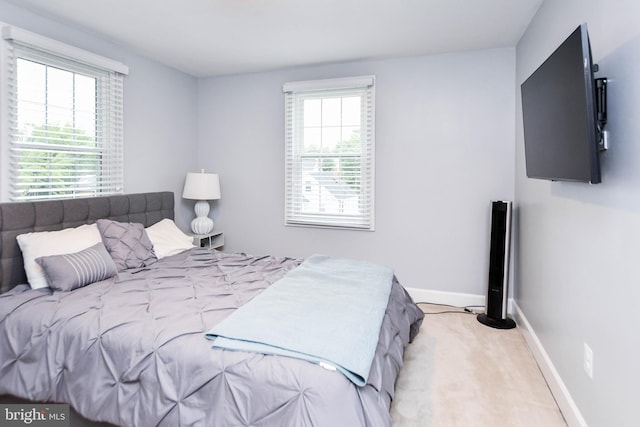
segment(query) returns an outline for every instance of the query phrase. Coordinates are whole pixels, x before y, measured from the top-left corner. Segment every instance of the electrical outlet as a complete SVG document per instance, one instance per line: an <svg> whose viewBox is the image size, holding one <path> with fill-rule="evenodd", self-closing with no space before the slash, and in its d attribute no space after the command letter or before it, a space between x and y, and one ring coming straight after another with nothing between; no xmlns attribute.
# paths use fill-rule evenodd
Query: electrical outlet
<svg viewBox="0 0 640 427"><path fill-rule="evenodd" d="M584 344L584 355L583 366L586 373L592 380L593 377L593 352L591 348L585 343Z"/></svg>

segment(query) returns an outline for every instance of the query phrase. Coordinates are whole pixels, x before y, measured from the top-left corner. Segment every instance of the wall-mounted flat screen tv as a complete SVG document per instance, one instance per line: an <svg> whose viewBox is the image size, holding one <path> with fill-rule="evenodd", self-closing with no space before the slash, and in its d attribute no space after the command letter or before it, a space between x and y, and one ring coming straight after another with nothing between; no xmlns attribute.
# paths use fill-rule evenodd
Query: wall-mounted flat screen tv
<svg viewBox="0 0 640 427"><path fill-rule="evenodd" d="M607 83L605 79L594 80L594 72L598 69L593 65L586 24L581 24L521 86L524 133L525 156L527 176L531 178L599 183L601 179L599 160L599 146L602 139L602 127L605 121L604 108L599 114L599 106L604 105L604 98L596 88Z"/></svg>

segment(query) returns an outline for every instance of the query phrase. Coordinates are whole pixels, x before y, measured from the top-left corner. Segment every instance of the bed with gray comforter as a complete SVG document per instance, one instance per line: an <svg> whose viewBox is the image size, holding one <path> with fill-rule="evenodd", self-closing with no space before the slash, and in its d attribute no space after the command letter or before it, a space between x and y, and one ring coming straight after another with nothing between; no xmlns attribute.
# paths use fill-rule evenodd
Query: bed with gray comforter
<svg viewBox="0 0 640 427"><path fill-rule="evenodd" d="M417 334L423 315L394 277L379 333L376 350L366 384L359 387L338 371L296 358L214 348L204 334L301 264L301 259L226 253L195 248L173 256L167 257L148 267L126 270L109 279L67 292L54 292L48 288L33 290L27 285L19 285L0 296L0 393L34 401L65 402L87 419L125 426L391 426L389 409L405 346Z"/></svg>

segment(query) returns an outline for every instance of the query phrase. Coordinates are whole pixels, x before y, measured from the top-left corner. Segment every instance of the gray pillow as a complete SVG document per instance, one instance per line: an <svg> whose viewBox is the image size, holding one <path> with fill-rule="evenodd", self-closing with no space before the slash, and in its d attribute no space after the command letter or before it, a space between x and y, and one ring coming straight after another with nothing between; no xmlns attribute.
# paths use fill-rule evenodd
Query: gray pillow
<svg viewBox="0 0 640 427"><path fill-rule="evenodd" d="M142 224L138 223L127 223L103 219L99 219L96 223L100 232L104 244L111 257L115 263L119 271L131 268L137 268L147 266L157 261L157 258L153 250L153 246Z"/></svg>
<svg viewBox="0 0 640 427"><path fill-rule="evenodd" d="M98 243L90 247L79 252L69 254L45 256L36 258L36 262L41 266L44 272L48 285L53 289L61 291L69 291L96 282L107 279L117 274L117 268L111 257L107 251L103 243Z"/></svg>

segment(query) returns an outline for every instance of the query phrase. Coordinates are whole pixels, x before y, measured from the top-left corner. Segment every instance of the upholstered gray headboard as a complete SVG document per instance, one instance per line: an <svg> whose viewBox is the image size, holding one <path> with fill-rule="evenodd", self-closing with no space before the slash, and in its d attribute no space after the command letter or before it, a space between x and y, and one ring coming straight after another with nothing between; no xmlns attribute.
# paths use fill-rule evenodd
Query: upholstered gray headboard
<svg viewBox="0 0 640 427"><path fill-rule="evenodd" d="M135 194L63 200L32 202L0 203L0 293L4 293L20 283L27 283L23 265L22 255L16 240L17 235L29 232L58 230L95 222L97 220L103 218L119 221L141 223L146 227L166 218L174 219L174 192L155 192Z"/></svg>

